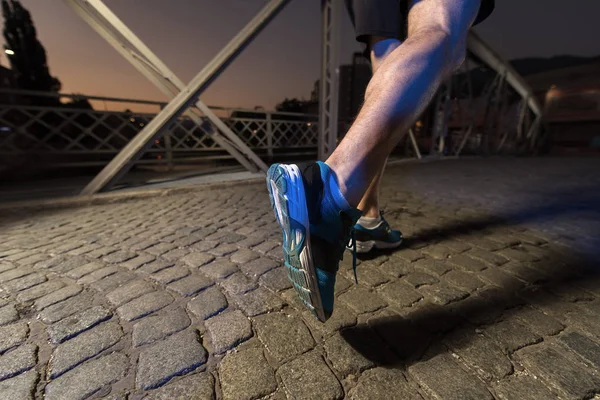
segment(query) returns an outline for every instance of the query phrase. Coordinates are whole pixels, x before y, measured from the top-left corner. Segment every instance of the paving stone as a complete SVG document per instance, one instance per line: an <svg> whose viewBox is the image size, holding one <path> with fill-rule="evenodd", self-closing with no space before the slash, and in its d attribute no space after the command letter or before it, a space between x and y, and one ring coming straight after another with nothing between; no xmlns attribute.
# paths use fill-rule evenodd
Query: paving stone
<svg viewBox="0 0 600 400"><path fill-rule="evenodd" d="M403 278L404 281L410 284L414 287L419 287L425 285L429 285L437 283L438 279L431 275L421 272L416 272L410 273Z"/></svg>
<svg viewBox="0 0 600 400"><path fill-rule="evenodd" d="M438 284L440 285L424 286L418 289L425 296L427 300L431 300L435 304L445 305L466 298L469 294L464 291L444 283Z"/></svg>
<svg viewBox="0 0 600 400"><path fill-rule="evenodd" d="M370 288L374 288L379 286L390 281L389 275L382 273L376 265L364 263L361 263L361 267L357 269L358 282L362 285L366 286ZM351 280L350 285L354 284L354 273L349 271L348 272L349 277ZM340 285L335 290L341 290ZM337 278L336 280L336 286L337 284ZM338 275L340 278L342 277Z"/></svg>
<svg viewBox="0 0 600 400"><path fill-rule="evenodd" d="M38 347L34 344L25 344L7 353L0 357L0 380L7 379L33 368L37 362L37 357Z"/></svg>
<svg viewBox="0 0 600 400"><path fill-rule="evenodd" d="M510 260L505 257L497 253L483 250L474 248L467 253L469 257L485 262L492 265L500 266L508 262Z"/></svg>
<svg viewBox="0 0 600 400"><path fill-rule="evenodd" d="M361 334L359 337L363 336L370 337L370 331L374 330L395 353L402 360L417 360L421 358L424 352L428 347L431 341L431 336L428 332L409 320L402 318L396 314L388 310L384 311L368 319L367 324L368 328L367 335ZM345 336L345 331L342 331L342 335ZM360 324L356 329L361 329ZM366 330L363 325L362 330Z"/></svg>
<svg viewBox="0 0 600 400"><path fill-rule="evenodd" d="M63 282L59 280L52 280L32 287L28 289L24 290L17 295L17 302L24 303L32 301L44 296L55 292L59 290L65 286Z"/></svg>
<svg viewBox="0 0 600 400"><path fill-rule="evenodd" d="M261 242L258 246L253 247L253 250L259 252L259 253L264 255L273 249L280 246L280 244L276 242L271 240Z"/></svg>
<svg viewBox="0 0 600 400"><path fill-rule="evenodd" d="M239 271L236 265L230 261L224 259L220 259L210 263L206 265L201 268L201 272L207 276L212 279L218 280L226 278Z"/></svg>
<svg viewBox="0 0 600 400"><path fill-rule="evenodd" d="M527 307L516 311L514 315L536 334L544 337L555 335L562 331L565 327L564 325L555 319L541 312L531 308Z"/></svg>
<svg viewBox="0 0 600 400"><path fill-rule="evenodd" d="M136 280L128 283L115 289L107 294L107 299L113 306L117 307L129 302L134 299L151 292L154 291L154 287L150 284L144 281L140 280Z"/></svg>
<svg viewBox="0 0 600 400"><path fill-rule="evenodd" d="M530 262L537 261L541 258L535 256L532 254L517 248L510 248L502 250L496 253L497 254L506 258L506 259L523 262Z"/></svg>
<svg viewBox="0 0 600 400"><path fill-rule="evenodd" d="M230 255L238 251L238 247L234 244L219 244L219 245L207 251L208 253L213 255L217 257L222 257Z"/></svg>
<svg viewBox="0 0 600 400"><path fill-rule="evenodd" d="M518 399L539 400L547 400L555 397L548 388L543 385L539 380L529 376L521 375L516 375L510 377L507 379L500 382L495 388L496 394L500 400L514 400Z"/></svg>
<svg viewBox="0 0 600 400"><path fill-rule="evenodd" d="M129 260L134 259L137 255L136 253L128 251L119 250L119 251L112 253L108 255L103 258L103 261L107 263L123 263Z"/></svg>
<svg viewBox="0 0 600 400"><path fill-rule="evenodd" d="M15 279L23 277L28 275L34 273L33 269L32 269L28 267L19 267L21 268L17 268L13 269L0 273L0 283L5 283Z"/></svg>
<svg viewBox="0 0 600 400"><path fill-rule="evenodd" d="M94 261L71 270L65 274L69 277L73 279L79 279L97 270L104 268L107 265L98 261Z"/></svg>
<svg viewBox="0 0 600 400"><path fill-rule="evenodd" d="M86 244L86 245L79 247L67 252L67 254L77 256L81 255L88 254L92 251L93 251L98 249L102 247L98 244Z"/></svg>
<svg viewBox="0 0 600 400"><path fill-rule="evenodd" d="M166 243L162 242L145 249L144 251L150 254L158 257L165 253L166 253L171 250L176 248L176 245L175 245L171 243Z"/></svg>
<svg viewBox="0 0 600 400"><path fill-rule="evenodd" d="M107 293L128 282L134 280L137 276L130 272L126 272L120 271L115 274L111 275L91 284L91 286L93 289L103 293Z"/></svg>
<svg viewBox="0 0 600 400"><path fill-rule="evenodd" d="M25 276L21 278L12 280L2 285L4 290L10 293L18 292L27 289L44 282L47 280L46 275L38 272Z"/></svg>
<svg viewBox="0 0 600 400"><path fill-rule="evenodd" d="M203 253L214 248L219 245L219 241L205 240L203 240L196 243L191 246L192 251Z"/></svg>
<svg viewBox="0 0 600 400"><path fill-rule="evenodd" d="M27 324L23 322L19 322L11 325L0 327L0 354L22 343L27 339L29 332L29 328Z"/></svg>
<svg viewBox="0 0 600 400"><path fill-rule="evenodd" d="M160 258L153 261L142 266L136 270L137 273L148 274L153 274L173 266L176 264L171 261L164 259Z"/></svg>
<svg viewBox="0 0 600 400"><path fill-rule="evenodd" d="M348 398L352 400L387 400L393 398L411 400L423 400L420 394L411 387L400 370L394 369L376 368L364 372L359 379L357 385L349 391Z"/></svg>
<svg viewBox="0 0 600 400"><path fill-rule="evenodd" d="M242 294L254 289L257 287L256 283L250 280L242 273L236 273L219 282L220 285L228 292L232 294Z"/></svg>
<svg viewBox="0 0 600 400"><path fill-rule="evenodd" d="M288 361L309 350L314 346L314 341L308 329L301 320L282 313L272 313L259 316L254 319L254 325L258 336L269 352L277 361L282 363ZM289 339L294 337L294 341Z"/></svg>
<svg viewBox="0 0 600 400"><path fill-rule="evenodd" d="M111 275L115 274L120 271L118 267L114 266L109 266L96 270L93 272L86 275L78 280L77 283L85 285L91 284Z"/></svg>
<svg viewBox="0 0 600 400"><path fill-rule="evenodd" d="M46 308L38 315L44 324L50 324L54 323L92 306L92 298L87 294L83 293L66 300L50 306Z"/></svg>
<svg viewBox="0 0 600 400"><path fill-rule="evenodd" d="M201 373L189 375L181 379L157 389L150 391L144 400L214 400L214 378L209 372Z"/></svg>
<svg viewBox="0 0 600 400"><path fill-rule="evenodd" d="M190 273L189 269L184 266L174 266L162 270L158 272L151 275L150 276L151 279L157 282L165 285L183 278L189 275Z"/></svg>
<svg viewBox="0 0 600 400"><path fill-rule="evenodd" d="M187 307L189 311L193 313L196 317L202 321L215 315L227 308L228 303L224 295L216 287L212 287L205 290L198 294L198 295L188 302Z"/></svg>
<svg viewBox="0 0 600 400"><path fill-rule="evenodd" d="M101 306L96 306L89 309L79 312L48 327L48 334L51 342L56 344L61 343L87 330L108 319L112 316L111 312Z"/></svg>
<svg viewBox="0 0 600 400"><path fill-rule="evenodd" d="M186 329L190 324L190 320L184 310L178 307L160 315L150 316L135 324L133 328L132 339L133 346L137 347L163 339L172 334Z"/></svg>
<svg viewBox="0 0 600 400"><path fill-rule="evenodd" d="M252 236L243 240L236 243L235 243L238 248L252 248L262 243L266 240L264 237Z"/></svg>
<svg viewBox="0 0 600 400"><path fill-rule="evenodd" d="M250 322L240 311L237 310L217 315L205 321L205 324L213 347L216 354L221 354L248 339L253 335Z"/></svg>
<svg viewBox="0 0 600 400"><path fill-rule="evenodd" d="M440 260L444 260L448 258L454 252L449 248L441 244L434 244L428 246L421 250L421 253L426 255L434 259Z"/></svg>
<svg viewBox="0 0 600 400"><path fill-rule="evenodd" d="M443 280L455 286L468 292L472 292L486 285L474 274L456 270L453 270L444 275Z"/></svg>
<svg viewBox="0 0 600 400"><path fill-rule="evenodd" d="M0 261L0 273L8 271L17 268L15 267L17 266L12 263L4 261Z"/></svg>
<svg viewBox="0 0 600 400"><path fill-rule="evenodd" d="M368 359L355 349L341 336L337 334L328 339L324 344L325 351L326 351L328 360L332 363L333 369L339 373L343 378L351 374L357 375L366 369L374 367L376 365L372 361Z"/></svg>
<svg viewBox="0 0 600 400"><path fill-rule="evenodd" d="M502 269L503 271L528 283L533 284L545 282L548 280L548 276L536 269L528 267L522 263L518 262L511 261L503 266Z"/></svg>
<svg viewBox="0 0 600 400"><path fill-rule="evenodd" d="M386 306L388 304L383 300L382 300L376 292L369 291L368 289L357 286L340 295L338 299L358 313L373 312Z"/></svg>
<svg viewBox="0 0 600 400"><path fill-rule="evenodd" d="M41 264L36 265L36 268L43 268L39 265L45 264L51 269L56 272L61 273L65 273L89 263L89 261L82 257L72 256L70 257L62 257L57 260L55 265L54 263L50 264L45 262L39 263Z"/></svg>
<svg viewBox="0 0 600 400"><path fill-rule="evenodd" d="M510 361L496 345L484 336L477 334L473 328L454 331L444 339L451 349L455 352L473 369L477 372L485 379L489 381L493 380L498 381L513 372L513 367Z"/></svg>
<svg viewBox="0 0 600 400"><path fill-rule="evenodd" d="M177 262L178 262L191 252L189 251L191 250L184 248L178 248L169 251L161 256L163 258L170 261Z"/></svg>
<svg viewBox="0 0 600 400"><path fill-rule="evenodd" d="M457 267L466 271L473 272L478 272L483 270L489 266L479 260L472 258L466 254L471 254L476 250L472 250L465 254L452 255L452 256L448 258L448 262L453 265Z"/></svg>
<svg viewBox="0 0 600 400"><path fill-rule="evenodd" d="M523 347L540 342L543 339L538 335L534 333L525 325L515 320L509 319L510 320L501 321L485 328L484 332L499 344L503 351L511 353Z"/></svg>
<svg viewBox="0 0 600 400"><path fill-rule="evenodd" d="M539 378L547 386L557 391L560 395L570 399L588 398L592 393L597 392L600 385L600 378L593 375L589 368L573 362L557 349L541 346L535 346L525 349L519 352L519 360L524 364L525 368Z"/></svg>
<svg viewBox="0 0 600 400"><path fill-rule="evenodd" d="M129 270L135 270L146 264L147 264L155 260L156 258L155 256L148 254L141 254L136 257L128 260L127 261L120 264L121 266L126 268Z"/></svg>
<svg viewBox="0 0 600 400"><path fill-rule="evenodd" d="M181 261L191 267L199 268L215 260L214 256L209 254L198 252L192 252L184 257Z"/></svg>
<svg viewBox="0 0 600 400"><path fill-rule="evenodd" d="M8 324L15 321L19 319L19 315L17 311L13 305L6 305L0 308L0 326Z"/></svg>
<svg viewBox="0 0 600 400"><path fill-rule="evenodd" d="M452 252L457 254L460 253L470 250L472 248L469 244L456 240L450 239L449 240L445 240L441 243L448 247Z"/></svg>
<svg viewBox="0 0 600 400"><path fill-rule="evenodd" d="M403 248L398 251L393 253L392 257L394 258L398 258L403 261L410 263L411 263L423 258L422 254L414 250L407 248Z"/></svg>
<svg viewBox="0 0 600 400"><path fill-rule="evenodd" d="M419 301L423 296L418 292L413 289L413 287L408 284L401 281L397 281L386 285L380 290L380 294L391 304L400 308L409 306Z"/></svg>
<svg viewBox="0 0 600 400"><path fill-rule="evenodd" d="M101 247L96 249L91 251L91 252L86 253L86 256L91 258L100 259L112 253L114 253L118 251L118 249L114 247L110 246L103 246Z"/></svg>
<svg viewBox="0 0 600 400"><path fill-rule="evenodd" d="M560 336L559 339L565 346L577 354L583 359L592 365L596 371L600 370L600 345L597 343L577 332L572 332Z"/></svg>
<svg viewBox="0 0 600 400"><path fill-rule="evenodd" d="M496 241L494 241L484 237L470 237L467 242L471 245L476 247L485 251L492 252L499 250L504 249L509 246L507 244Z"/></svg>
<svg viewBox="0 0 600 400"><path fill-rule="evenodd" d="M140 353L136 378L136 387L147 390L160 386L175 376L179 375L183 375L193 370L206 363L207 359L207 353L203 346L200 344L197 332L193 331L187 331L173 335L161 342L156 344Z"/></svg>
<svg viewBox="0 0 600 400"><path fill-rule="evenodd" d="M165 307L172 303L173 297L165 292L151 292L134 299L127 303L117 308L117 312L121 318L127 321L132 321L141 318Z"/></svg>
<svg viewBox="0 0 600 400"><path fill-rule="evenodd" d="M270 271L266 273L259 278L259 284L265 286L270 289L277 292L293 287L291 283L284 268L280 267Z"/></svg>
<svg viewBox="0 0 600 400"><path fill-rule="evenodd" d="M414 265L414 268L425 271L425 272L430 273L438 277L443 275L452 269L446 262L442 262L437 260L427 259L417 261Z"/></svg>
<svg viewBox="0 0 600 400"><path fill-rule="evenodd" d="M564 282L557 282L559 283L546 285L545 289L569 302L585 302L595 300L595 296L577 287L571 285Z"/></svg>
<svg viewBox="0 0 600 400"><path fill-rule="evenodd" d="M288 393L295 399L329 399L333 400L342 399L344 395L343 388L335 376L329 368L321 356L313 352L301 356L280 367L277 373L280 377Z"/></svg>
<svg viewBox="0 0 600 400"><path fill-rule="evenodd" d="M169 284L166 288L182 296L186 297L191 296L201 291L214 284L214 282L205 276L197 274L194 274Z"/></svg>
<svg viewBox="0 0 600 400"><path fill-rule="evenodd" d="M122 378L126 373L129 366L129 362L126 356L120 353L113 353L103 357L89 361L48 383L45 389L45 399L50 400L81 400L87 398L93 394Z"/></svg>
<svg viewBox="0 0 600 400"><path fill-rule="evenodd" d="M254 278L258 277L269 271L274 269L281 265L280 263L267 258L261 257L248 262L239 264L240 270L246 274ZM232 259L233 262L233 256Z"/></svg>
<svg viewBox="0 0 600 400"><path fill-rule="evenodd" d="M233 254L230 259L233 262L237 264L245 264L257 259L260 258L260 254L254 251L247 249L242 249Z"/></svg>
<svg viewBox="0 0 600 400"><path fill-rule="evenodd" d="M409 366L408 371L410 375L414 378L425 392L436 399L453 400L465 400L470 399L475 400L494 399L481 380L472 375L463 371L455 361L448 354L442 354L429 359Z"/></svg>
<svg viewBox="0 0 600 400"><path fill-rule="evenodd" d="M251 348L249 349L230 353L223 359L219 365L219 374L223 396L224 400L252 400L264 397L274 392L277 388L277 384L274 371L268 363L264 356L262 348Z"/></svg>
<svg viewBox="0 0 600 400"><path fill-rule="evenodd" d="M523 286L523 283L519 280L510 275L503 272L496 268L491 267L478 273L477 272L477 276L483 280L500 287L509 289L517 289Z"/></svg>
<svg viewBox="0 0 600 400"><path fill-rule="evenodd" d="M54 379L87 360L97 355L117 343L123 335L123 331L117 323L113 322L109 322L101 324L58 346L54 351L50 362L49 373L50 378Z"/></svg>
<svg viewBox="0 0 600 400"><path fill-rule="evenodd" d="M284 304L282 300L271 292L263 288L259 287L257 289L241 294L231 294L232 298L237 305L247 316L252 317L269 312L281 309Z"/></svg>
<svg viewBox="0 0 600 400"><path fill-rule="evenodd" d="M337 305L334 309L332 316L324 323L318 320L309 310L305 309L303 311L303 319L310 328L312 332L320 332L323 337L326 337L344 328L351 326L356 325L357 321L356 313L343 305Z"/></svg>
<svg viewBox="0 0 600 400"><path fill-rule="evenodd" d="M36 384L38 380L38 374L34 369L13 378L0 382L0 398L4 399L27 400L33 400Z"/></svg>
<svg viewBox="0 0 600 400"><path fill-rule="evenodd" d="M336 282L334 288L334 289L336 295L341 293L354 286L355 285L355 281L347 278L340 274L339 273L336 277ZM287 272L286 274L286 278L288 282L290 282L288 276L287 278ZM290 287L292 287L291 283L290 283ZM285 273L285 268L284 271Z"/></svg>

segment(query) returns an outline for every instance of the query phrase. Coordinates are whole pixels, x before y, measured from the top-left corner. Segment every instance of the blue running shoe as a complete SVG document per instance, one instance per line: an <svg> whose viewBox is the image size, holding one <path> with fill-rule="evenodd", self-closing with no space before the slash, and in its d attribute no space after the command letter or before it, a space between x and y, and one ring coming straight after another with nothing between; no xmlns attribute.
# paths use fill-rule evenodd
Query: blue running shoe
<svg viewBox="0 0 600 400"><path fill-rule="evenodd" d="M374 249L391 249L399 247L404 239L402 233L398 230L391 229L389 224L383 217L383 212L381 212L381 222L373 228L369 229L360 224L360 220L355 226L355 244L357 253L367 253ZM350 247L351 243L347 246Z"/></svg>
<svg viewBox="0 0 600 400"><path fill-rule="evenodd" d="M283 233L283 246L284 263L289 278L302 301L320 321L324 322L332 315L334 304L334 289L337 270L347 244L350 239L354 226L361 215L360 211L349 206L341 193L331 170L325 163L319 162L310 165L303 171L296 165L273 164L267 172L267 185L273 210Z"/></svg>

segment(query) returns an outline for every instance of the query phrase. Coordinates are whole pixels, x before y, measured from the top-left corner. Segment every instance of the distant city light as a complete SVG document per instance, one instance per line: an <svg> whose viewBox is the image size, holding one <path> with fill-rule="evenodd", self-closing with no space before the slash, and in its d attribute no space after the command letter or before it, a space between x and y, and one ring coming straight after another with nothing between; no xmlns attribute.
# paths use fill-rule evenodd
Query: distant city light
<svg viewBox="0 0 600 400"><path fill-rule="evenodd" d="M309 127L313 124L309 122L307 124L308 128Z"/></svg>
<svg viewBox="0 0 600 400"><path fill-rule="evenodd" d="M14 55L15 53L13 50L7 49L6 48L5 53L9 55Z"/></svg>

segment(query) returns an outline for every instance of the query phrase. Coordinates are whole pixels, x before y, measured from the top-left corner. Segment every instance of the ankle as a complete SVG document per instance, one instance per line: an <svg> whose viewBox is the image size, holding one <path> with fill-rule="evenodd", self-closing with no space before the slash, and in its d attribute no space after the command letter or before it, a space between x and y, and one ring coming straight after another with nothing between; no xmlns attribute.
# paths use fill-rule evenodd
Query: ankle
<svg viewBox="0 0 600 400"><path fill-rule="evenodd" d="M364 209L359 206L359 208L362 212L362 217L366 218L370 218L379 219L380 217L380 212L378 208L379 207L364 207Z"/></svg>

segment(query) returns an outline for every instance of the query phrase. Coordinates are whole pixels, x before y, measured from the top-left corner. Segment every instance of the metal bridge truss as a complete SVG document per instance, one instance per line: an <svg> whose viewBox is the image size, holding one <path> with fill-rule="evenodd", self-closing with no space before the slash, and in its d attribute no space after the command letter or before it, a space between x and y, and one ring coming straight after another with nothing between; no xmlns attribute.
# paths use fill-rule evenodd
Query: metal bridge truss
<svg viewBox="0 0 600 400"><path fill-rule="evenodd" d="M246 118L232 114L222 117L198 99L201 94L254 38L283 8L290 0L269 0L257 15L186 85L100 0L64 0L74 11L171 100L157 115L136 115L90 110L19 106L6 106L0 112L0 122L16 131L3 135L0 144L0 155L34 149L57 155L66 154L104 154L110 161L101 158L97 161L106 165L81 194L90 194L108 189L136 163L173 162L187 152L206 157L231 157L250 171L266 171L267 167L262 159L284 149L315 149L320 159L326 159L336 147L338 139L338 101L340 30L344 9L342 0L322 0L322 68L320 86L320 113L318 122L309 116L284 117L278 120L275 113L261 112ZM428 149L423 147L411 128L407 134L408 146L415 157L421 158L421 147L431 156L451 155L458 156L466 150L484 154L535 150L542 121L542 109L525 82L513 68L472 32L468 40L468 58L461 71L443 85L434 101L434 122ZM482 66L496 73L495 77L479 95L474 94L470 71L473 66ZM164 154L164 158L153 159L152 153ZM94 162L94 158L82 158L82 162Z"/></svg>

